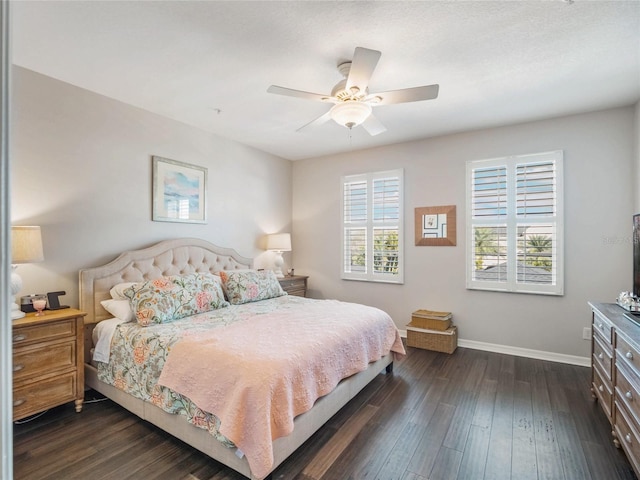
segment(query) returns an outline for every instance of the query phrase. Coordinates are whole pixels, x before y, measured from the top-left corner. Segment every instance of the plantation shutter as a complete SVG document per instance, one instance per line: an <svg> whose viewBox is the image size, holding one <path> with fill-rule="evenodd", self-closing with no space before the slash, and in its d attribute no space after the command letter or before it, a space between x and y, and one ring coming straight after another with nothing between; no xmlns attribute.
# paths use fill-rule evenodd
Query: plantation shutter
<svg viewBox="0 0 640 480"><path fill-rule="evenodd" d="M343 199L342 278L356 280L380 281L398 283L403 282L402 253L403 174L402 170L388 171L343 177Z"/></svg>
<svg viewBox="0 0 640 480"><path fill-rule="evenodd" d="M488 160L471 161L467 163L467 233L467 288L553 294L563 294L562 263L562 197L561 193L562 151L544 153Z"/></svg>
<svg viewBox="0 0 640 480"><path fill-rule="evenodd" d="M357 180L344 182L344 200L343 215L344 219L343 252L344 271L350 273L367 273L366 267L367 263L367 234L366 230L367 220L367 184L366 179L355 179Z"/></svg>

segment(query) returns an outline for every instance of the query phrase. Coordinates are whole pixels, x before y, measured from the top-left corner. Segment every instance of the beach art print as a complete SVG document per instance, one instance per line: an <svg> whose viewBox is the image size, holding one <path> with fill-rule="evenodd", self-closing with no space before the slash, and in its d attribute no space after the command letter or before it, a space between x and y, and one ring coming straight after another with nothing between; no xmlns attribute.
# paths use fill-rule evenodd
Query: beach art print
<svg viewBox="0 0 640 480"><path fill-rule="evenodd" d="M152 155L153 167L153 208L152 217L153 221L196 223L206 223L206 208L207 168L200 167Z"/></svg>

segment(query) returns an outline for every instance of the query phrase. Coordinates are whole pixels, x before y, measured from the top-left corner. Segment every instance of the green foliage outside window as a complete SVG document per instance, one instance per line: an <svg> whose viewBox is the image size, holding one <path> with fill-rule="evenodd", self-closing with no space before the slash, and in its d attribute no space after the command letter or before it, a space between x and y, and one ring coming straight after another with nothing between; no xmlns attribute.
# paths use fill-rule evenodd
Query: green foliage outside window
<svg viewBox="0 0 640 480"><path fill-rule="evenodd" d="M526 251L525 264L529 266L540 267L551 272L552 266L552 262L551 258L552 252L552 238L545 235L532 235L527 238L525 250Z"/></svg>
<svg viewBox="0 0 640 480"><path fill-rule="evenodd" d="M399 260L398 253L399 249L398 240L398 235L396 231L385 231L381 233L376 233L374 237L374 272L379 272L397 274L398 272Z"/></svg>

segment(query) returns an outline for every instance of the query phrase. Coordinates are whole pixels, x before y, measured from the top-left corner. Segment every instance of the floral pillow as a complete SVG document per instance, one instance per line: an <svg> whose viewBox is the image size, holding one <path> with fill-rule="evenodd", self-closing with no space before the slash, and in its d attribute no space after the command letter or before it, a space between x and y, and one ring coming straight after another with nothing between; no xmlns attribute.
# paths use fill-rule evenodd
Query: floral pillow
<svg viewBox="0 0 640 480"><path fill-rule="evenodd" d="M143 326L168 322L189 316L228 306L229 304L224 298L220 278L210 274L197 273L193 274L169 276L135 284L125 289L123 293L130 300L132 309L139 324Z"/></svg>
<svg viewBox="0 0 640 480"><path fill-rule="evenodd" d="M286 295L273 271L269 270L258 271L254 270L236 270L234 271L221 271L219 274L222 281L224 290L230 303L235 305L257 301Z"/></svg>

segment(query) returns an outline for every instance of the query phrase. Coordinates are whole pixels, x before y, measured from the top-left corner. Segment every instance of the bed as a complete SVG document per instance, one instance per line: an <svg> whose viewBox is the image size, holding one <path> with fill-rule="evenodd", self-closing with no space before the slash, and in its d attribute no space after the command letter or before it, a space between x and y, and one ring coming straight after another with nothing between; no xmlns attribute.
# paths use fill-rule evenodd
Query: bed
<svg viewBox="0 0 640 480"><path fill-rule="evenodd" d="M191 373L193 365L203 365L201 361L193 361L197 353L212 355L215 349L220 357L211 364L221 366L217 373L211 365L200 369L195 377L210 376L225 395L234 395L230 384L243 385L235 371L227 380L223 364L252 332L256 335L255 345L256 355L260 353L260 340L271 330L279 328L287 332L285 346L270 350L294 349L274 361L260 361L274 370L286 372L285 378L293 384L301 384L298 372L289 372L289 358L300 358L294 348L309 349L314 343L304 344L306 338L320 338L322 332L313 330L316 321L300 320L301 309L310 318L322 317L326 308L335 323L324 330L336 329L335 342L342 342L347 334L338 330L343 323L353 331L363 327L355 317L365 310L377 316L389 316L377 309L342 302L306 299L275 295L264 300L233 305L148 328L136 321L112 328L110 335L122 338L126 344L128 332L151 335L155 328L175 332L182 325L188 325L186 332L167 347L167 354L159 370L160 378L149 381L155 392L162 390L166 398L179 398L197 413L172 414L161 401L136 396L113 380L118 367L112 364L119 355L107 353L101 362L87 360L85 367L86 384L125 408L248 478L256 480L269 477L270 473L381 372L391 373L394 357L405 353L396 327L361 348L369 358L356 368L335 361L338 372L316 372L317 366L309 363L308 368L324 379L307 392L284 390L281 408L272 397L268 402L247 401L245 408L225 408L225 398L214 402L212 393L196 390ZM79 274L80 309L85 311L85 359L92 359L94 347L94 330L111 323L114 315L105 310L103 302L112 300L114 286L134 284L128 291L133 297L138 286L171 278L211 278L217 276L226 279L252 273L252 259L240 256L234 249L222 248L200 239L175 239L161 242L144 249L125 252L106 265L81 270ZM272 418L262 427L240 425L236 420L254 415L255 405L261 413L263 402ZM256 388L251 385L233 396L233 405L241 404L249 391L267 390L273 392L275 387ZM242 353L233 361L240 371L249 368L237 363L241 357L251 357L253 350L242 344ZM333 340L326 338L320 346L333 359ZM264 435L274 438L265 449L257 440ZM200 324L216 322L214 330L200 331ZM270 378L271 370L253 374L262 378ZM273 412L284 411L282 420L274 421ZM188 362L178 363L180 353L190 357ZM346 322L340 319L342 315L352 315L355 320ZM225 299L234 293L225 287ZM273 344L264 339L265 349ZM273 377L278 386L284 380ZM205 417L208 425L197 423ZM211 409L200 409L201 403ZM355 352L346 356L359 357ZM110 348L119 348L115 342ZM314 335L304 335L308 331Z"/></svg>

